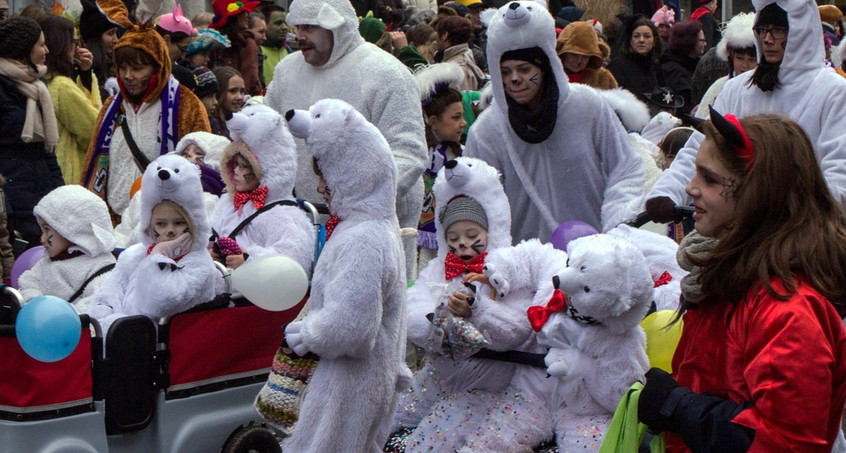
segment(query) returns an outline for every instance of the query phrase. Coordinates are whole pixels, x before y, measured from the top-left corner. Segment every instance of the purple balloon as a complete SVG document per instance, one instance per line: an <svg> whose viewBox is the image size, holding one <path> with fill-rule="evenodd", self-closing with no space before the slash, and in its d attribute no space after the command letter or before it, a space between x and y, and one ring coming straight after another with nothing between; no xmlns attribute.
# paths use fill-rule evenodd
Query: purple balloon
<svg viewBox="0 0 846 453"><path fill-rule="evenodd" d="M38 246L25 250L15 261L11 270L11 285L15 288L19 288L18 283L18 278L25 272L33 267L37 261L39 261L46 253L43 246Z"/></svg>
<svg viewBox="0 0 846 453"><path fill-rule="evenodd" d="M555 248L566 252L568 243L574 239L599 233L593 226L581 221L566 221L561 224L555 229L550 238L550 242Z"/></svg>

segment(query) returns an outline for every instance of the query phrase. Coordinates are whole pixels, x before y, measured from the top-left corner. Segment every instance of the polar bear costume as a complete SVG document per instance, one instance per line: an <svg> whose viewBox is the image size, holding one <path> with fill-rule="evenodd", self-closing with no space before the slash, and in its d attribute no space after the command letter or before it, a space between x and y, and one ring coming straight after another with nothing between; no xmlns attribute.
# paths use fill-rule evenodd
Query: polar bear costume
<svg viewBox="0 0 846 453"><path fill-rule="evenodd" d="M467 319L491 342L487 349L495 351L517 351L540 353L546 351L535 343L535 337L525 314L535 295L535 289L555 273L556 266L564 268L567 255L534 239L511 247L509 205L495 169L476 158L460 157L441 168L434 187L435 199L448 201L462 195L473 198L484 208L488 222L488 241L485 271L496 291L496 299L492 299L490 288L478 284L471 316ZM438 302L427 287L433 283L444 283L444 264L448 249L443 222L443 210L436 211L438 256L423 270L409 293L409 340L428 351L426 364L415 376L411 392L403 396L393 427L417 426L407 440L406 451L452 451L462 445L468 424L484 415L493 395L499 395L509 384L516 369L528 366L498 360L471 358L455 363L452 358L441 355L426 341L433 327L425 315L433 312ZM463 275L452 279L459 283Z"/></svg>
<svg viewBox="0 0 846 453"><path fill-rule="evenodd" d="M530 1L509 2L495 12L488 25L487 57L491 68L498 68L503 53L514 50L538 48L545 54L550 68L543 81L554 85L548 92L558 94L557 105L548 108L556 116L551 135L536 144L524 141L512 127L500 70L491 70L494 103L480 115L469 131L464 155L482 159L502 173L504 188L511 204L512 218L521 220L512 224L512 237L514 241L536 238L546 240L563 221L578 220L588 223L599 231L607 231L631 217L629 205L643 192L644 177L642 163L614 112L594 89L578 84L569 84L561 62L555 50L556 42L554 21L544 4ZM555 96L544 96L545 102L550 102Z"/></svg>
<svg viewBox="0 0 846 453"><path fill-rule="evenodd" d="M207 250L210 229L205 209L199 171L196 166L179 155L166 155L158 158L147 167L143 176L141 189L142 199L141 221L138 227L141 234L141 243L129 247L120 254L116 267L107 277L96 293L88 313L100 322L105 336L108 328L117 318L130 315L145 315L157 322L160 317L170 316L213 299L215 295L215 284L218 273ZM176 261L161 254L147 252L155 242L151 224L152 209L163 200L170 200L185 209L195 232L189 252Z"/></svg>
<svg viewBox="0 0 846 453"><path fill-rule="evenodd" d="M299 355L309 351L320 356L320 360L303 399L298 421L290 437L283 439L283 450L287 452L379 452L388 436L398 391L407 388L411 374L404 360L406 341L406 282L403 252L396 212L397 169L387 142L378 130L350 105L342 101L327 99L318 102L307 111L297 110L286 113L292 133L304 139L308 152L314 156L332 194L329 211L340 219L322 251L313 274L309 311L302 321L290 323L286 329L286 341Z"/></svg>
<svg viewBox="0 0 846 453"><path fill-rule="evenodd" d="M296 148L284 118L272 109L263 105L252 105L235 114L226 124L234 141L226 147L220 159L221 175L228 189L220 198L211 216L212 229L220 237L228 236L239 224L258 210L256 205L249 201L236 210L233 200L235 193L233 178L233 168L236 156L241 155L249 162L259 181L259 188L267 187L265 205L284 200L294 204L293 191L297 169ZM283 254L297 261L309 276L314 258L316 236L313 224L299 207L290 205L279 205L259 214L233 238L248 256L247 261L270 254Z"/></svg>
<svg viewBox="0 0 846 453"><path fill-rule="evenodd" d="M76 251L83 253L70 259L54 260L45 255L29 270L20 275L19 288L25 302L42 295L52 295L70 301L80 313L85 313L97 289L104 281L106 274L102 274L92 279L85 287L83 292L73 301L69 300L90 277L106 266L114 264L116 260L112 254L115 242L108 208L103 200L79 185L67 185L55 189L42 198L32 211L39 221L47 224L74 245L67 250L72 253Z"/></svg>
<svg viewBox="0 0 846 453"><path fill-rule="evenodd" d="M490 407L487 417L476 424L476 429L468 434L466 445L457 451L464 453L479 451L528 452L552 434L541 429L552 424L560 452L598 451L607 426L620 398L633 382L642 377L649 365L645 350L645 336L639 324L649 307L652 299L652 282L645 259L638 249L628 241L608 235L593 235L572 240L568 245L569 266L557 274L562 291L568 295L568 304L576 310L551 313L537 336L537 343L550 349L545 359L550 377L539 376L535 370L518 370L508 390ZM538 305L530 309L543 311L553 291L551 278L538 291L536 301Z"/></svg>

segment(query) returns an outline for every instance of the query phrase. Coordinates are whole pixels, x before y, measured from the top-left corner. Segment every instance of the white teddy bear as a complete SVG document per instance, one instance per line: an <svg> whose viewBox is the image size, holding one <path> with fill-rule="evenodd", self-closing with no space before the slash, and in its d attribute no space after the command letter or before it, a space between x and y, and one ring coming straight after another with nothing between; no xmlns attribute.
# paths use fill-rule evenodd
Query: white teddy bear
<svg viewBox="0 0 846 453"><path fill-rule="evenodd" d="M645 257L632 242L610 235L602 234L575 239L568 246L569 266L553 278L554 296L545 307L533 307L530 314L537 326L548 313L549 317L538 334L538 342L551 347L545 359L548 374L558 379L557 407L552 406L556 420L556 439L561 452L588 449L598 450L602 436L619 401L631 384L642 378L649 366L645 350L646 337L639 324L649 309L653 298L653 283Z"/></svg>

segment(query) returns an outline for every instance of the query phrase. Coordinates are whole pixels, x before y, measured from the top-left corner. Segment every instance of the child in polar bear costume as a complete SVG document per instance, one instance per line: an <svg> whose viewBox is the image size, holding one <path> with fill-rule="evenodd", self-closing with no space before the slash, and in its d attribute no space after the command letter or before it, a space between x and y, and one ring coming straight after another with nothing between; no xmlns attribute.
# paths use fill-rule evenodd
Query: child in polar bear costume
<svg viewBox="0 0 846 453"><path fill-rule="evenodd" d="M70 185L56 188L41 199L32 211L42 229L41 241L46 255L19 277L19 288L25 302L42 295L54 295L72 303L80 313L85 313L97 289L104 281L106 272L114 266L115 259L111 252L115 244L108 207L103 200L79 185Z"/></svg>
<svg viewBox="0 0 846 453"><path fill-rule="evenodd" d="M249 259L272 254L281 254L294 258L310 276L314 256L316 235L312 223L297 205L293 195L294 184L297 168L295 144L283 117L269 107L262 105L252 105L235 114L227 123L233 142L226 147L220 159L221 174L226 184L226 193L222 195L211 216L212 229L218 240L210 250L212 257L234 270Z"/></svg>
<svg viewBox="0 0 846 453"><path fill-rule="evenodd" d="M538 330L537 343L551 348L545 359L550 377L538 379L538 374L516 372L511 385L499 403L491 407L489 414L468 436L467 445L459 452L486 451L509 452L527 452L544 440L536 426L537 420L553 420L556 440L560 451L598 451L609 422L619 400L632 383L640 379L648 368L648 359L645 352L645 335L639 325L651 305L653 285L645 259L640 251L628 241L608 235L593 235L572 240L568 245L568 267L542 286L536 300L541 302L553 295L548 303L531 307L528 311L529 319L534 329Z"/></svg>
<svg viewBox="0 0 846 453"><path fill-rule="evenodd" d="M199 171L196 166L179 155L166 155L158 158L147 167L143 176L141 192L142 198L140 231L141 243L133 245L122 252L114 269L99 288L88 313L101 323L104 335L113 321L120 317L130 315L145 315L157 322L160 317L170 316L213 299L215 295L215 279L218 273L206 249L210 230L205 209Z"/></svg>
<svg viewBox="0 0 846 453"><path fill-rule="evenodd" d="M303 399L298 420L290 437L283 439L283 451L305 453L380 451L389 433L391 421L399 390L407 388L411 374L404 361L406 341L406 293L405 262L396 213L397 168L387 142L378 130L350 105L334 98L316 102L308 111L292 110L286 114L292 133L303 139L324 180L318 188L327 199L332 219L327 224L327 240L314 270L308 312L302 321L290 323L284 331L289 348L301 356L310 351L321 357Z"/></svg>
<svg viewBox="0 0 846 453"><path fill-rule="evenodd" d="M449 283L451 288L462 282L474 282L476 289L472 305L467 304L462 291L451 295L450 308L454 316L462 316L482 333L489 344L486 349L500 351L546 352L535 344L533 332L524 315L540 282L550 279L557 266L563 267L567 261L564 253L534 240L511 246L509 205L496 170L484 162L474 158L460 157L446 163L437 176L433 191L443 207L437 210L438 258L430 262L409 291L409 340L427 351L425 366L415 375L411 391L403 396L394 421L394 428L417 427L407 438L405 451L452 451L462 444L468 421L485 412L490 395L501 393L510 382L516 368L529 366L495 359L470 357L459 360L440 353L440 341L430 342L433 326L425 316L434 311L440 299L429 287ZM477 236L460 234L466 221L479 230ZM400 442L392 438L393 448Z"/></svg>

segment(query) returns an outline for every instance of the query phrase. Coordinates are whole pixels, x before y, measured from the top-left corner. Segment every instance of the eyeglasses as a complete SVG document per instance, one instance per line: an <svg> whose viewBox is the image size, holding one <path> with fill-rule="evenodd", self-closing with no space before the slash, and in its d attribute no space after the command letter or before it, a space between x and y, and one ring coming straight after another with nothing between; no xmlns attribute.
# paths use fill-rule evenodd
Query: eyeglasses
<svg viewBox="0 0 846 453"><path fill-rule="evenodd" d="M754 27L753 31L757 37L762 39L765 38L768 33L772 36L773 39L783 39L787 36L788 30L787 28L775 27L771 28L759 27Z"/></svg>

